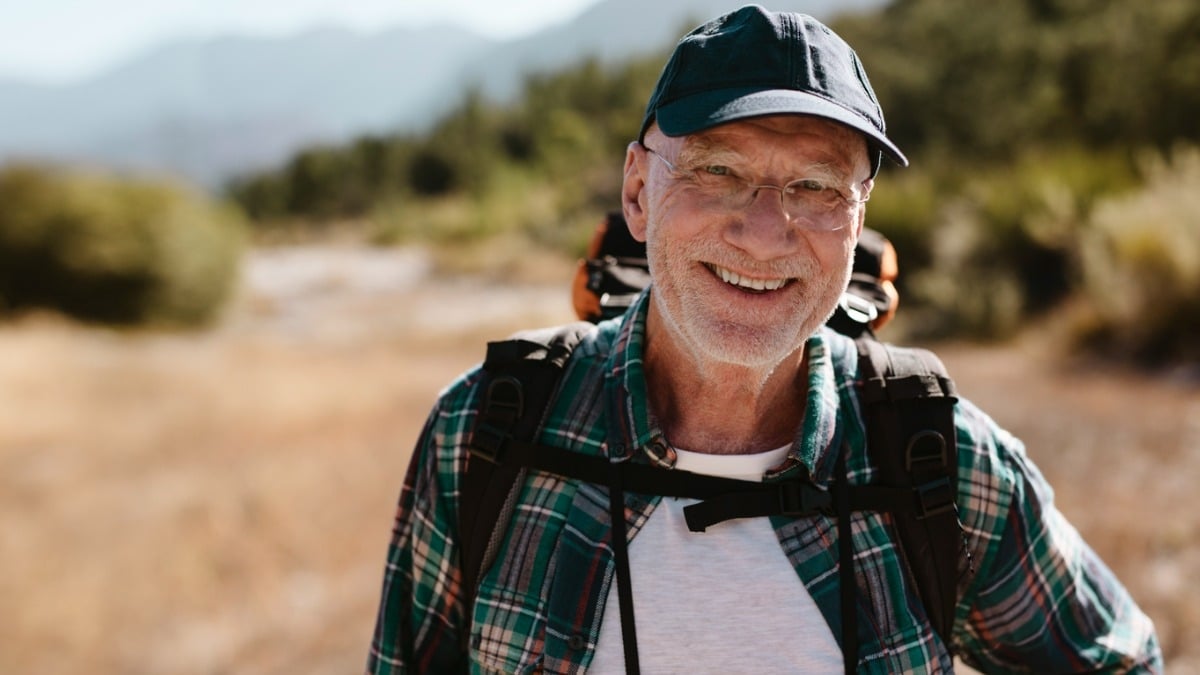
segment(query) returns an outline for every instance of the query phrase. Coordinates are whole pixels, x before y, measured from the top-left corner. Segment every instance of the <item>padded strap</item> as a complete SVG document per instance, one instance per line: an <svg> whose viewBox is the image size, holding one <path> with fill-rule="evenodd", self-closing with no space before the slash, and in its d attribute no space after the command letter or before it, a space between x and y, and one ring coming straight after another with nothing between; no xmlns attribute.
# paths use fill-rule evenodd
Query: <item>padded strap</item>
<svg viewBox="0 0 1200 675"><path fill-rule="evenodd" d="M955 388L938 357L925 350L894 347L869 338L857 339L862 380L862 399L868 439L868 452L879 473L879 483L912 498L912 509L893 512L893 523L904 559L930 622L948 649L952 649L952 632L957 600L958 563L964 552L962 528L957 516L957 446L954 420Z"/></svg>
<svg viewBox="0 0 1200 675"><path fill-rule="evenodd" d="M513 438L533 439L541 427L547 408L573 350L596 327L588 322L578 322L564 327L523 333L513 339L489 343L483 368L487 376L485 397L471 439L460 484L459 515L459 533L462 538L460 563L463 575L463 598L467 625L471 623L475 592L482 575L494 559L527 472L521 465L503 460ZM470 630L464 630L461 638L469 645Z"/></svg>

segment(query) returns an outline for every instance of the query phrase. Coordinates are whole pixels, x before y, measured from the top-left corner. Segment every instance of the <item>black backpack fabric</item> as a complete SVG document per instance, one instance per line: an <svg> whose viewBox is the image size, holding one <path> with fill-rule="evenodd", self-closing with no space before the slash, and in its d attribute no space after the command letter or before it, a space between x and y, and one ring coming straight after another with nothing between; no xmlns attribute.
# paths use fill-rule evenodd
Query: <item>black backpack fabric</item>
<svg viewBox="0 0 1200 675"><path fill-rule="evenodd" d="M572 291L572 300L577 317L582 320L596 322L622 315L650 281L645 244L633 238L621 213L611 211L595 229L585 257L579 262Z"/></svg>

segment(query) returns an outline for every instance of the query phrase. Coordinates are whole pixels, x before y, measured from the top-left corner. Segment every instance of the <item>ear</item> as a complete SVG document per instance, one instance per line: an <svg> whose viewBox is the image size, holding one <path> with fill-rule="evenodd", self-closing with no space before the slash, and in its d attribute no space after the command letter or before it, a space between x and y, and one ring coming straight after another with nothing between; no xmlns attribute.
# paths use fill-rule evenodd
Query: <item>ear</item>
<svg viewBox="0 0 1200 675"><path fill-rule="evenodd" d="M624 168L622 190L622 212L633 239L645 243L647 224L645 199L646 177L643 172L646 166L646 150L637 141L629 143Z"/></svg>

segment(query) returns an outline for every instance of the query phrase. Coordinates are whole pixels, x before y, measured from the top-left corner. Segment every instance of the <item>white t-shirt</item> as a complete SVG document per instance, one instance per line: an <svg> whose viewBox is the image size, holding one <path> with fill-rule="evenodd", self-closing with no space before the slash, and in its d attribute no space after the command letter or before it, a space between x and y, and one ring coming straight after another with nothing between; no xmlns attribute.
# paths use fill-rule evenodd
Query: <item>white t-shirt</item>
<svg viewBox="0 0 1200 675"><path fill-rule="evenodd" d="M701 533L689 532L681 509L697 500L664 498L628 547L640 666L649 675L676 673L843 673L842 654L824 618L784 554L768 518L744 518L722 522ZM765 472L784 461L788 446L769 452L750 455L714 455L678 450L677 470L748 480L761 480ZM615 578L605 606L597 648L588 673L610 674L625 673L620 613Z"/></svg>

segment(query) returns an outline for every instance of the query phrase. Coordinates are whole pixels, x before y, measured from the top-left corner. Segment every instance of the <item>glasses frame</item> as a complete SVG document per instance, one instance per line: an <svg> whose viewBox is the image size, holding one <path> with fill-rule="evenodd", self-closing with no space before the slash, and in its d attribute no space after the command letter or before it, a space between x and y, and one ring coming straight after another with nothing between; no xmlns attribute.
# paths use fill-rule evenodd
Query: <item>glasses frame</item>
<svg viewBox="0 0 1200 675"><path fill-rule="evenodd" d="M750 198L746 205L752 204L760 189L771 189L780 191L781 204L788 215L794 217L798 215L789 207L787 196L797 194L799 190L795 185L810 179L804 177L795 179L783 185L764 183L754 183L735 176L737 180L744 182L745 188L750 190ZM682 170L660 153L639 141L640 146L650 155L659 159L674 174L681 176L686 175L688 171L698 171L699 169ZM848 206L857 206L867 202L870 196L869 192L862 198L848 196L836 187L829 186L824 189L830 190ZM822 217L828 214L807 212L799 213L811 222L814 216ZM836 231L844 228L847 224L841 224L836 227L828 228L805 228L822 231Z"/></svg>

